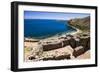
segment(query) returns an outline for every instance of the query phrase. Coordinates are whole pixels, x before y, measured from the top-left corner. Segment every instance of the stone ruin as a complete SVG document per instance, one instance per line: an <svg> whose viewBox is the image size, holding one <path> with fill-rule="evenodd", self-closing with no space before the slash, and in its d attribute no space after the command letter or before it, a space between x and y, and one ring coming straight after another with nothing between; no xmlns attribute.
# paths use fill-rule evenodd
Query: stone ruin
<svg viewBox="0 0 100 73"><path fill-rule="evenodd" d="M54 41L46 41L48 40L44 41L41 41L37 44L39 44L37 48L38 48L38 52L35 52L35 54L29 57L29 60L35 60L33 59L44 60L56 60L67 59L71 59L73 55L74 58L75 56L75 58L84 53L88 50L90 49L90 36L87 34L84 35L84 34L80 36L71 35L67 35L64 37L59 37L56 41L52 40ZM53 55L49 57L50 56L44 57L42 57L43 52L47 52L51 51L54 52L54 50L65 47L67 46L71 46L73 51L70 52L72 53L68 53L63 55L56 56L56 54ZM40 44L41 47L39 47Z"/></svg>

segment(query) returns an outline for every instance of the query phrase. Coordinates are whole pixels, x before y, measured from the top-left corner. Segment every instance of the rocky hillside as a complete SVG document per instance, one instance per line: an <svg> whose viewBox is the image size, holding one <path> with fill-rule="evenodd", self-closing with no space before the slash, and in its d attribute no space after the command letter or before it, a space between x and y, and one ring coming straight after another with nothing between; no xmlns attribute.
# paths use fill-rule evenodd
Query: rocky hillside
<svg viewBox="0 0 100 73"><path fill-rule="evenodd" d="M85 31L90 31L90 16L83 18L78 18L69 20L68 22L70 25L75 27L81 30L87 32Z"/></svg>

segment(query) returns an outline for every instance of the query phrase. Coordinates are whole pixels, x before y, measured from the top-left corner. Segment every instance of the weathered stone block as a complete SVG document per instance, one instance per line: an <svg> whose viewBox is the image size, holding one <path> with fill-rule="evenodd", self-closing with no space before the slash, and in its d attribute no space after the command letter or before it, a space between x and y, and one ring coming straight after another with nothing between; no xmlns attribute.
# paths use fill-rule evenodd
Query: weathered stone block
<svg viewBox="0 0 100 73"><path fill-rule="evenodd" d="M69 45L69 40L67 39L65 40L63 40L62 43L63 43L62 47L64 47L68 45Z"/></svg>
<svg viewBox="0 0 100 73"><path fill-rule="evenodd" d="M70 44L72 48L75 48L76 46L76 42L74 38L71 38L69 41L69 46Z"/></svg>
<svg viewBox="0 0 100 73"><path fill-rule="evenodd" d="M47 51L57 49L62 47L62 42L58 43L52 44L43 45L43 51Z"/></svg>
<svg viewBox="0 0 100 73"><path fill-rule="evenodd" d="M84 48L82 46L78 46L80 47L77 47L74 49L73 56L76 57L84 53Z"/></svg>
<svg viewBox="0 0 100 73"><path fill-rule="evenodd" d="M84 50L87 50L89 48L90 44L89 40L90 42L90 37L88 36L86 37L80 37L80 45L84 47Z"/></svg>

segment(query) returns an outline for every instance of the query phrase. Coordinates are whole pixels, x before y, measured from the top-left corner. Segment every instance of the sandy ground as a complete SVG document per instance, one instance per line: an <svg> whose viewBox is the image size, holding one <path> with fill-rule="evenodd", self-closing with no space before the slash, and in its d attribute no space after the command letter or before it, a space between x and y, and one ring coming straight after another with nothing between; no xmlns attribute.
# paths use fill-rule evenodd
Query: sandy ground
<svg viewBox="0 0 100 73"><path fill-rule="evenodd" d="M24 42L24 46L31 47L33 47L38 46L38 42Z"/></svg>

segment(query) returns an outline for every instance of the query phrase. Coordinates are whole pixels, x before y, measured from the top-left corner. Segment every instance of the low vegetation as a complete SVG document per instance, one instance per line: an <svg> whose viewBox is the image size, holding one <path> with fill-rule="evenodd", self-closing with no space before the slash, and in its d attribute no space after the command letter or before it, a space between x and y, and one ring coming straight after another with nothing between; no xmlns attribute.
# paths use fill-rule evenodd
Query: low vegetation
<svg viewBox="0 0 100 73"><path fill-rule="evenodd" d="M83 31L84 32L90 32L90 16L83 18L78 18L69 20L68 22L70 25L75 27Z"/></svg>

